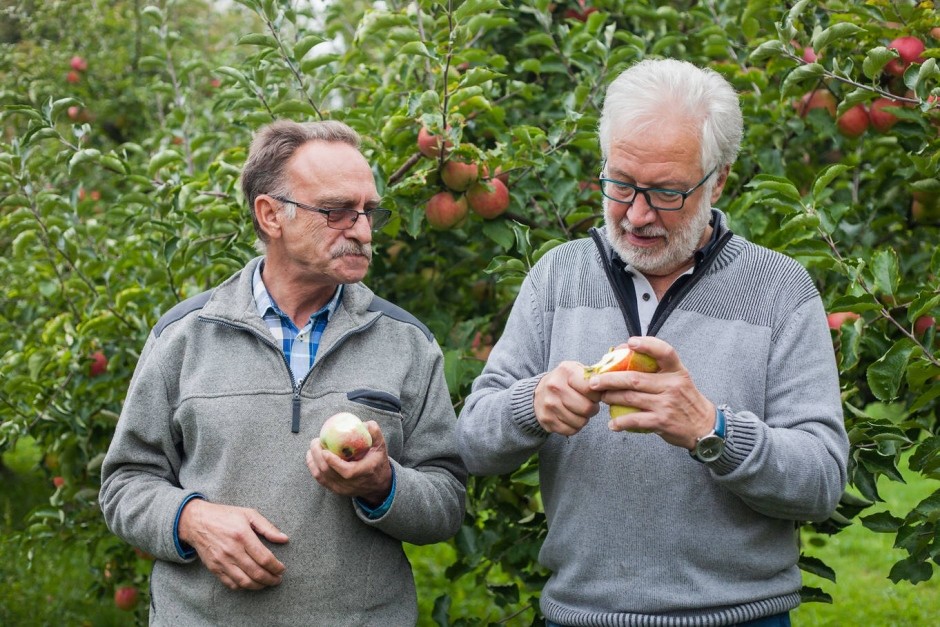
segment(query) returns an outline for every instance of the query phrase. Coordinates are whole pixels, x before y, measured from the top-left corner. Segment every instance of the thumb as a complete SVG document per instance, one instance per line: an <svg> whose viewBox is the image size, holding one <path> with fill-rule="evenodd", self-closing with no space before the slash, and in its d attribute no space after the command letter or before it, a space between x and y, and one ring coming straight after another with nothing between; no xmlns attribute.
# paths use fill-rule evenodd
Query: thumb
<svg viewBox="0 0 940 627"><path fill-rule="evenodd" d="M377 422L373 420L369 420L365 424L372 438L372 447L377 448L384 449L386 445L384 436Z"/></svg>
<svg viewBox="0 0 940 627"><path fill-rule="evenodd" d="M249 518L249 522L253 530L259 535L272 542L279 543L288 543L288 536L282 532L262 515L255 512Z"/></svg>

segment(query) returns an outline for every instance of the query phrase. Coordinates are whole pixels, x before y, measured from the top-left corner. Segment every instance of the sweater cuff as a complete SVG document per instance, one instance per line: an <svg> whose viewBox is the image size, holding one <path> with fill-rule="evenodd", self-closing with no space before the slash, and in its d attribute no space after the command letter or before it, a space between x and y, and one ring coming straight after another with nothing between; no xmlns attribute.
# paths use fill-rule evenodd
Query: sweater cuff
<svg viewBox="0 0 940 627"><path fill-rule="evenodd" d="M537 420L534 407L534 392L544 374L529 379L518 381L513 387L510 398L510 403L513 420L524 433L531 435L547 436L548 433Z"/></svg>
<svg viewBox="0 0 940 627"><path fill-rule="evenodd" d="M375 520L382 517L391 507L396 491L396 477L394 465L390 464L392 475L390 490L388 495L384 501L380 505L375 508L371 508L365 501L357 497L353 498L356 505L366 516L369 520Z"/></svg>
<svg viewBox="0 0 940 627"><path fill-rule="evenodd" d="M184 507L192 500L197 498L205 500L205 496L199 493L192 493L185 498L177 510L173 526L173 538L176 550L180 557L184 559L192 559L196 554L195 549L180 540L178 531L179 521Z"/></svg>
<svg viewBox="0 0 940 627"><path fill-rule="evenodd" d="M708 465L717 475L726 475L737 469L752 452L759 436L758 425L755 421L741 419L726 407L720 407L725 415L726 425L725 447L720 458Z"/></svg>

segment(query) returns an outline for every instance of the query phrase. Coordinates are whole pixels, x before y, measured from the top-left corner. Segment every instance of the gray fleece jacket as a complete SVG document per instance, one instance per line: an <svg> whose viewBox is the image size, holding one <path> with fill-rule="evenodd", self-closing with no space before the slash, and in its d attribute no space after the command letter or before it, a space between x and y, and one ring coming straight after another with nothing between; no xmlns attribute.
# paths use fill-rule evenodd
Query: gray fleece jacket
<svg viewBox="0 0 940 627"><path fill-rule="evenodd" d="M471 474L507 474L537 453L548 531L539 560L552 574L540 597L544 616L562 625L724 625L790 610L799 604L800 577L797 521L826 519L835 508L845 487L848 444L843 422L836 365L821 298L805 270L795 261L730 234L716 210L718 231L715 242L686 283L664 297L648 331L673 346L701 392L727 413L726 448L721 458L706 465L654 435L609 431L607 405L579 433L568 438L543 431L534 414L533 393L542 375L566 359L592 364L611 347L638 333L623 286L628 281L602 231L553 249L534 266L522 286L503 332L458 419L458 446Z"/></svg>
<svg viewBox="0 0 940 627"><path fill-rule="evenodd" d="M417 621L416 590L402 543L426 544L445 540L456 533L464 515L466 472L456 452L454 433L456 419L443 374L443 356L430 331L407 312L377 297L363 284L348 285L322 337L315 365L302 382L294 383L283 353L257 312L250 286L257 258L216 289L178 304L157 323L143 349L103 468L100 502L107 524L116 535L157 557L151 577L151 625L409 625ZM230 591L195 557L184 557L175 543L174 526L181 503L195 492L216 503L255 508L290 538L286 545L266 543L287 568L280 585L259 591ZM377 420L387 442L397 486L390 510L372 521L350 500L320 487L305 465L305 453L326 418L339 411L351 411L365 420Z"/></svg>

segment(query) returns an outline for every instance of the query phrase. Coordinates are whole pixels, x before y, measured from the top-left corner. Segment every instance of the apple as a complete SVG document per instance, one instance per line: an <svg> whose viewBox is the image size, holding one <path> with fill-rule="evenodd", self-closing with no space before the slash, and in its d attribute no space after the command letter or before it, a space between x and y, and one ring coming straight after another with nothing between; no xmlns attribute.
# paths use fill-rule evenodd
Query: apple
<svg viewBox="0 0 940 627"><path fill-rule="evenodd" d="M803 49L802 56L803 60L807 63L812 63L816 62L821 55L817 55L812 46L808 46Z"/></svg>
<svg viewBox="0 0 940 627"><path fill-rule="evenodd" d="M869 125L870 120L868 111L863 104L857 104L844 112L842 115L837 118L837 126L840 133L847 137L854 138L858 137L865 133Z"/></svg>
<svg viewBox="0 0 940 627"><path fill-rule="evenodd" d="M934 39L939 40L940 40L940 26L936 26L938 27L935 27L930 30L930 34Z"/></svg>
<svg viewBox="0 0 940 627"><path fill-rule="evenodd" d="M326 420L321 428L319 436L321 446L347 461L359 461L365 456L372 445L371 435L363 422L354 414L347 412L340 412L333 415Z"/></svg>
<svg viewBox="0 0 940 627"><path fill-rule="evenodd" d="M476 213L485 219L492 219L502 214L509 207L510 199L508 187L498 177L487 181L478 182L467 192L466 197L470 208Z"/></svg>
<svg viewBox="0 0 940 627"><path fill-rule="evenodd" d="M52 482L53 484L57 489L62 487L65 483L65 479L61 476L56 476L52 478Z"/></svg>
<svg viewBox="0 0 940 627"><path fill-rule="evenodd" d="M71 69L79 72L87 70L87 61L83 57L75 55L70 60L70 65Z"/></svg>
<svg viewBox="0 0 940 627"><path fill-rule="evenodd" d="M930 327L937 326L937 322L933 316L921 315L923 316L918 317L913 326L914 335L919 336L925 334Z"/></svg>
<svg viewBox="0 0 940 627"><path fill-rule="evenodd" d="M493 340L491 334L483 335L479 330L475 334L471 344L471 352L475 357L481 361L486 361L493 347Z"/></svg>
<svg viewBox="0 0 940 627"><path fill-rule="evenodd" d="M90 377L96 377L102 375L107 370L108 360L106 356L100 351L96 351L90 355L91 363L90 362L88 373Z"/></svg>
<svg viewBox="0 0 940 627"><path fill-rule="evenodd" d="M221 87L222 83L221 79L216 78L212 78L209 82L210 86L213 88L217 88Z"/></svg>
<svg viewBox="0 0 940 627"><path fill-rule="evenodd" d="M426 208L426 218L433 228L448 229L457 225L467 216L469 209L465 196L456 196L447 190L436 194L429 199Z"/></svg>
<svg viewBox="0 0 940 627"><path fill-rule="evenodd" d="M72 106L68 107L67 112L68 117L73 120L80 120L82 111L81 107L76 106Z"/></svg>
<svg viewBox="0 0 940 627"><path fill-rule="evenodd" d="M648 355L625 348L611 350L602 357L600 361L590 366L585 366L584 375L586 379L595 374L623 371L636 371L648 373L654 373L660 369L655 359ZM610 405L610 416L614 418L639 411L636 407L616 405ZM647 429L629 429L629 431L640 433L649 433Z"/></svg>
<svg viewBox="0 0 940 627"><path fill-rule="evenodd" d="M132 586L121 586L116 589L114 595L114 602L117 607L122 610L129 611L133 610L136 606L138 601L138 592L136 588Z"/></svg>
<svg viewBox="0 0 940 627"><path fill-rule="evenodd" d="M578 20L582 22L586 22L589 16L598 10L594 7L584 7L584 0L580 0L578 4L580 5L580 10L577 8L570 8L565 10L563 17Z"/></svg>
<svg viewBox="0 0 940 627"><path fill-rule="evenodd" d="M441 179L448 188L454 191L461 192L466 191L472 184L476 182L479 176L479 168L477 164L473 163L467 163L455 160L448 160L441 169Z"/></svg>
<svg viewBox="0 0 940 627"><path fill-rule="evenodd" d="M885 67L885 71L895 76L901 76L911 63L921 63L925 60L921 55L925 49L925 45L919 38L911 36L903 36L895 39L888 44L888 48L896 50L899 54L899 58L891 60Z"/></svg>
<svg viewBox="0 0 940 627"><path fill-rule="evenodd" d="M418 134L417 144L420 152L424 155L431 158L436 158L440 156L441 146L441 137L430 133L426 127L422 127ZM444 144L445 150L452 147L452 143L448 139Z"/></svg>
<svg viewBox="0 0 940 627"><path fill-rule="evenodd" d="M891 99L883 97L879 97L870 103L869 116L872 127L882 133L886 132L899 120L894 114L888 111L884 111L884 107L895 107L900 106L899 103Z"/></svg>
<svg viewBox="0 0 940 627"><path fill-rule="evenodd" d="M827 110L833 118L836 113L836 100L833 94L825 89L817 89L803 95L800 100L793 104L795 108L801 117L805 117L811 110L821 108Z"/></svg>
<svg viewBox="0 0 940 627"><path fill-rule="evenodd" d="M74 84L79 82L81 77L79 73L73 70L72 70L67 73L66 78L67 82Z"/></svg>
<svg viewBox="0 0 940 627"><path fill-rule="evenodd" d="M859 314L852 312L837 312L828 314L827 321L829 328L833 330L839 330L846 322L853 322L860 318Z"/></svg>

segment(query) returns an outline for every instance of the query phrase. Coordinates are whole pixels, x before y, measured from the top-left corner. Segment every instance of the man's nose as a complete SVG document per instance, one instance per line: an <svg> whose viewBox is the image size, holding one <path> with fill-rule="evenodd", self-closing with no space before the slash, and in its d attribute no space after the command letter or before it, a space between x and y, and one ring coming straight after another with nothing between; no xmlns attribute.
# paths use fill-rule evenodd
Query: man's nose
<svg viewBox="0 0 940 627"><path fill-rule="evenodd" d="M628 206L626 216L632 225L637 226L643 226L655 222L657 218L657 210L650 206L649 202L645 193L637 192L634 197L632 202Z"/></svg>
<svg viewBox="0 0 940 627"><path fill-rule="evenodd" d="M371 223L366 215L360 214L354 223L350 228L345 230L345 233L348 238L354 239L362 243L371 243L372 239L372 234Z"/></svg>

